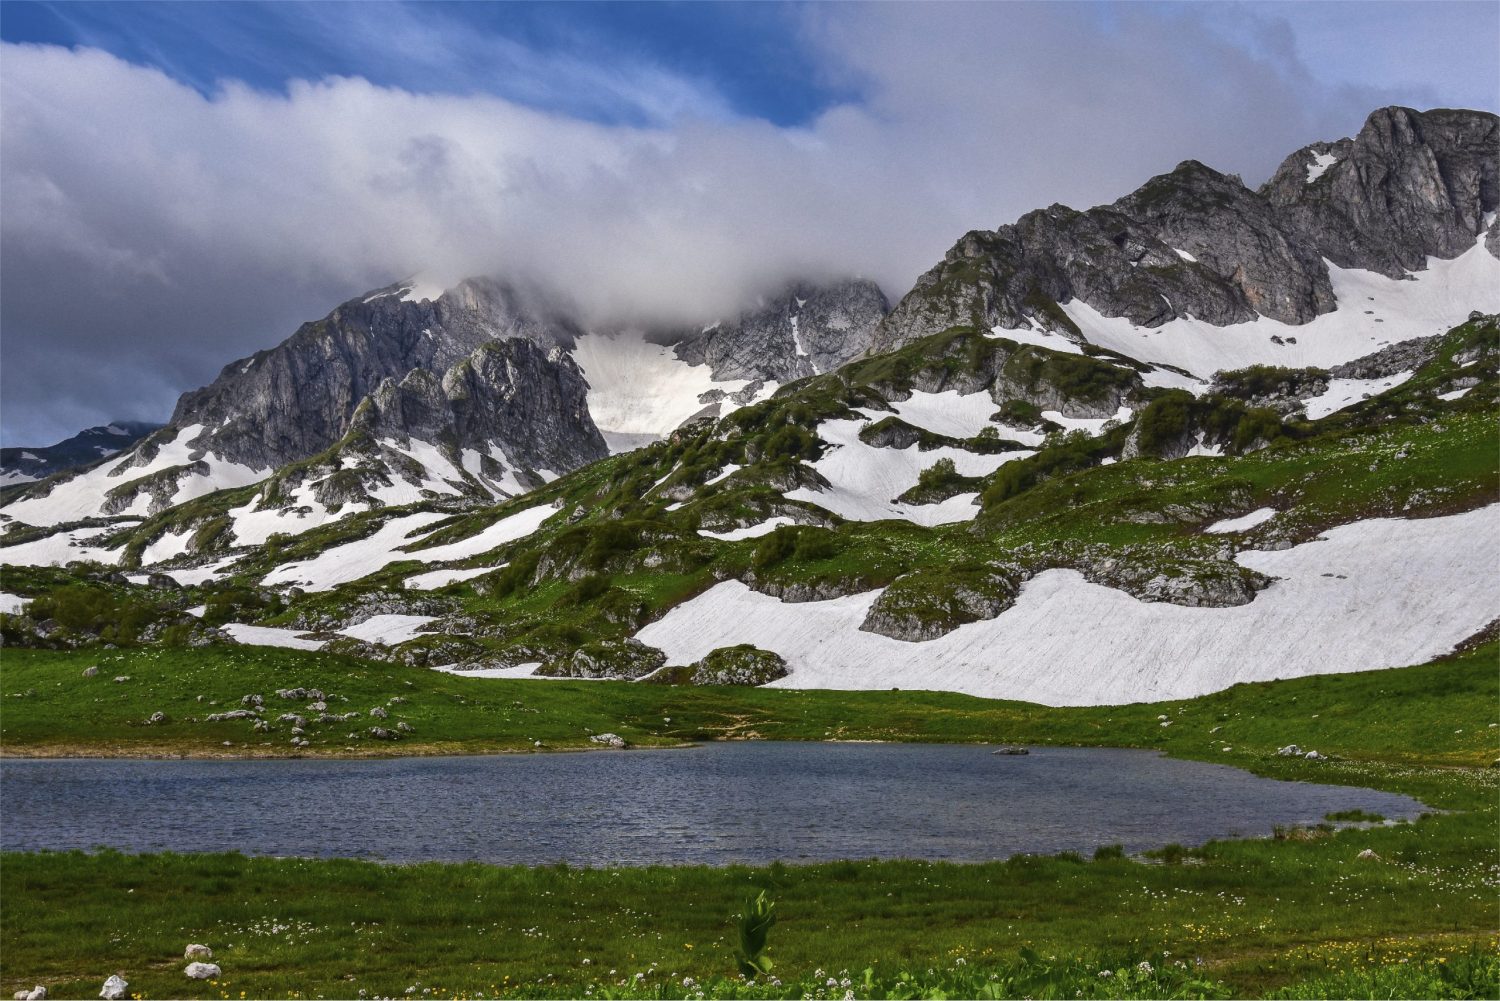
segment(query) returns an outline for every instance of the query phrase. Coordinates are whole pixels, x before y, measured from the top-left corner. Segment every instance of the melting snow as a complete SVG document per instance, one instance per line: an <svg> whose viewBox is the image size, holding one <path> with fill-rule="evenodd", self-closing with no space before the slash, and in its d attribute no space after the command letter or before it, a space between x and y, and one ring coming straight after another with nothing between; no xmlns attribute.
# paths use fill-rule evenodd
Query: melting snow
<svg viewBox="0 0 1500 1001"><path fill-rule="evenodd" d="M763 536L769 534L782 525L789 525L794 523L791 518L783 517L774 517L766 521L752 526L738 528L722 532L718 532L707 530L699 530L700 535L726 541L735 541Z"/></svg>
<svg viewBox="0 0 1500 1001"><path fill-rule="evenodd" d="M1080 355L1083 353L1079 345L1066 337L1047 330L1032 328L1009 329L999 326L991 328L991 336L996 339L1007 339L1020 344L1037 346L1061 353Z"/></svg>
<svg viewBox="0 0 1500 1001"><path fill-rule="evenodd" d="M1471 391L1472 386L1440 394L1439 393L1437 398L1446 401L1453 401L1461 398Z"/></svg>
<svg viewBox="0 0 1500 1001"><path fill-rule="evenodd" d="M1431 660L1500 614L1493 576L1500 553L1500 504L1466 514L1422 520L1378 519L1336 528L1322 540L1278 552L1242 552L1239 562L1280 579L1248 605L1218 609L1141 602L1120 591L1089 583L1073 570L1049 570L1025 585L1015 605L993 620L971 623L931 642L909 643L858 630L878 591L818 602L783 603L734 581L723 582L639 631L638 638L667 652L670 664L688 664L718 647L748 642L783 655L793 672L772 686L793 688L946 690L1055 705L1112 704L1195 697L1242 682L1402 666Z"/></svg>
<svg viewBox="0 0 1500 1001"><path fill-rule="evenodd" d="M90 561L108 565L117 565L124 549L107 550L98 544L124 526L118 525L104 529L98 527L73 529L29 542L11 546L0 547L0 565L27 566L59 566L76 561Z"/></svg>
<svg viewBox="0 0 1500 1001"><path fill-rule="evenodd" d="M1109 318L1076 298L1061 306L1090 342L1146 362L1175 366L1206 379L1216 371L1237 369L1256 364L1329 367L1364 356L1386 344L1445 332L1466 319L1470 311L1500 312L1500 261L1486 251L1480 240L1471 250L1453 260L1428 259L1428 269L1413 273L1411 280L1393 280L1371 272L1328 265L1339 308L1298 327L1264 317L1222 328L1191 317L1175 319L1157 328L1136 327L1124 318ZM1295 339L1295 343L1275 344L1271 336Z"/></svg>
<svg viewBox="0 0 1500 1001"><path fill-rule="evenodd" d="M221 627L235 642L247 645L269 646L305 650L318 650L324 645L324 641L304 638L298 630L230 623Z"/></svg>
<svg viewBox="0 0 1500 1001"><path fill-rule="evenodd" d="M1173 248L1174 252L1182 259L1192 263L1197 263L1197 258L1183 249Z"/></svg>
<svg viewBox="0 0 1500 1001"><path fill-rule="evenodd" d="M1311 162L1306 166L1307 174L1306 183L1311 184L1324 174L1328 168L1338 162L1337 157L1327 153L1313 154Z"/></svg>
<svg viewBox="0 0 1500 1001"><path fill-rule="evenodd" d="M971 520L978 515L974 493L961 494L937 504L921 505L898 503L894 499L916 484L919 473L943 458L952 459L959 475L974 477L991 475L1004 462L1034 454L1028 451L1015 451L992 455L981 455L948 446L923 452L914 444L905 449L873 447L859 440L859 431L869 423L869 418L824 421L818 428L819 437L833 446L812 466L832 485L828 490L801 488L785 493L786 499L807 501L847 519L861 521L900 519L927 526Z"/></svg>
<svg viewBox="0 0 1500 1001"><path fill-rule="evenodd" d="M1216 522L1205 529L1205 533L1216 534L1223 534L1239 532L1259 525L1273 518L1277 513L1276 509L1269 507L1264 507L1251 512L1245 515Z"/></svg>
<svg viewBox="0 0 1500 1001"><path fill-rule="evenodd" d="M440 513L424 512L396 518L386 523L370 537L331 548L304 562L294 562L278 567L263 579L265 585L297 585L311 591L323 591L377 572L390 564L405 560L415 560L427 563L443 563L475 556L530 534L557 510L544 504L507 515L471 537L410 553L402 549L422 541L417 531L448 516Z"/></svg>
<svg viewBox="0 0 1500 1001"><path fill-rule="evenodd" d="M411 590L433 590L454 582L470 579L493 571L499 567L480 567L476 568L452 569L441 569L422 573L405 579L404 588Z"/></svg>
<svg viewBox="0 0 1500 1001"><path fill-rule="evenodd" d="M419 628L435 620L434 616L398 614L377 614L362 622L337 631L342 634L362 641L393 646L421 635Z"/></svg>
<svg viewBox="0 0 1500 1001"><path fill-rule="evenodd" d="M1316 420L1348 407L1364 399L1400 385L1410 379L1415 374L1411 371L1405 371L1380 379L1331 379L1327 391L1316 397L1308 399L1305 403L1307 417L1311 420Z"/></svg>
<svg viewBox="0 0 1500 1001"><path fill-rule="evenodd" d="M0 593L0 613L7 614L19 614L30 599L6 593Z"/></svg>

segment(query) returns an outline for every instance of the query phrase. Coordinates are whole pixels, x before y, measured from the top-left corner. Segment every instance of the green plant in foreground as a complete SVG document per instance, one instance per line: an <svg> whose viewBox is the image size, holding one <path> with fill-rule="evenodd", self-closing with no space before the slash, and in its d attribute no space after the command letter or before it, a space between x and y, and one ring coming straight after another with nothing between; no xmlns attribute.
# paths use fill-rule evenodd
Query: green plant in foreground
<svg viewBox="0 0 1500 1001"><path fill-rule="evenodd" d="M762 891L753 898L748 899L738 921L739 950L736 955L739 970L746 977L767 976L774 965L765 953L769 931L776 922L775 903L766 899L766 892Z"/></svg>

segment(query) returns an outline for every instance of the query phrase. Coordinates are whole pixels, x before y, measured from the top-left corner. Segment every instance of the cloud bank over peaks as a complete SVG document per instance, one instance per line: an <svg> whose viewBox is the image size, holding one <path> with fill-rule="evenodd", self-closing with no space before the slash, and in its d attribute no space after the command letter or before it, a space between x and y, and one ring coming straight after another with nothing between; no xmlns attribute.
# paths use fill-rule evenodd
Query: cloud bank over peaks
<svg viewBox="0 0 1500 1001"><path fill-rule="evenodd" d="M591 324L618 320L708 322L792 276L867 275L895 299L967 229L995 227L1030 209L1059 201L1084 206L1111 200L1189 156L1258 181L1296 146L1352 133L1376 105L1442 95L1316 85L1285 37L1235 33L1196 9L1022 4L789 7L788 44L810 48L828 79L858 95L792 127L734 113L702 82L636 67L609 95L651 110L622 125L540 109L487 93L422 93L347 76L292 81L278 92L226 80L210 93L96 49L5 43L0 61L0 271L4 277L3 427L6 443L30 443L113 418L161 418L179 392L207 381L230 359L273 344L344 299L416 272L448 284L471 274L513 275L561 291ZM564 80L577 59L534 55L527 71ZM421 48L468 45L434 28ZM577 84L598 89L611 74L599 67Z"/></svg>

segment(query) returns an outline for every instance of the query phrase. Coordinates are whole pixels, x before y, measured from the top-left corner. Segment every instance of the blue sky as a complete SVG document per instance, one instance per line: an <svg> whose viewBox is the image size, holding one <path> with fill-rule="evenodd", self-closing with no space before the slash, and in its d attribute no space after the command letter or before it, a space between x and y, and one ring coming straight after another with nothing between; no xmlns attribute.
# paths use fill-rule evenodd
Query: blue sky
<svg viewBox="0 0 1500 1001"><path fill-rule="evenodd" d="M0 7L0 315L0 440L35 445L114 418L165 419L179 393L207 382L229 361L273 344L344 299L418 271L444 282L481 272L527 277L563 291L590 322L658 319L705 323L786 277L861 274L878 279L895 300L968 229L996 227L1039 205L1106 203L1189 157L1258 182L1302 144L1354 134L1370 110L1390 104L1500 109L1500 2L698 4L568 3L2 3Z"/></svg>

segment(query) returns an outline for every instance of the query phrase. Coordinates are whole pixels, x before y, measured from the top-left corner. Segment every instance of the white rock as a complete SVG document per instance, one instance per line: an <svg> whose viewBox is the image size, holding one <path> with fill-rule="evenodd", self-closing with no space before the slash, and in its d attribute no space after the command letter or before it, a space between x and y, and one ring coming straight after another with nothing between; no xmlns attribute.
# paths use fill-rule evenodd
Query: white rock
<svg viewBox="0 0 1500 1001"><path fill-rule="evenodd" d="M118 975L111 975L105 982L100 992L99 997L108 1001L118 1001L126 997L126 992L129 986L128 982Z"/></svg>
<svg viewBox="0 0 1500 1001"><path fill-rule="evenodd" d="M188 944L184 953L184 958L188 960L209 960L213 958L213 953L211 948L205 945L199 944Z"/></svg>
<svg viewBox="0 0 1500 1001"><path fill-rule="evenodd" d="M48 992L46 987L42 985L36 985L32 990L23 994L27 1001L44 1001L48 996Z"/></svg>
<svg viewBox="0 0 1500 1001"><path fill-rule="evenodd" d="M223 973L218 965L210 963L194 962L188 964L184 971L187 977L202 980L219 978Z"/></svg>
<svg viewBox="0 0 1500 1001"><path fill-rule="evenodd" d="M1280 748L1276 752L1276 756L1298 757L1302 756L1302 752L1299 746L1294 744L1290 744Z"/></svg>
<svg viewBox="0 0 1500 1001"><path fill-rule="evenodd" d="M1358 860L1371 861L1380 861L1381 857L1371 849L1367 848L1358 853L1356 857Z"/></svg>
<svg viewBox="0 0 1500 1001"><path fill-rule="evenodd" d="M1310 750L1304 755L1305 759L1318 761L1327 760L1326 756L1315 750Z"/></svg>

